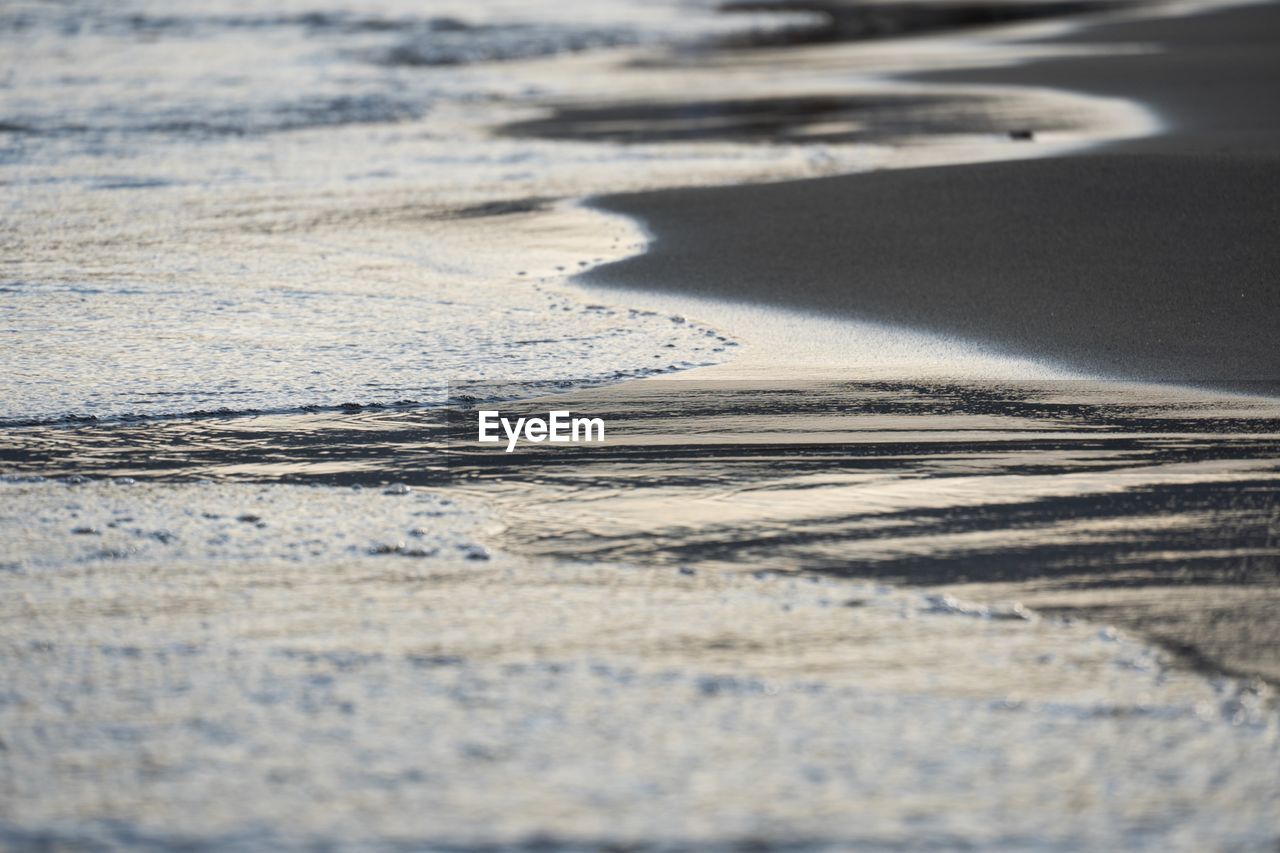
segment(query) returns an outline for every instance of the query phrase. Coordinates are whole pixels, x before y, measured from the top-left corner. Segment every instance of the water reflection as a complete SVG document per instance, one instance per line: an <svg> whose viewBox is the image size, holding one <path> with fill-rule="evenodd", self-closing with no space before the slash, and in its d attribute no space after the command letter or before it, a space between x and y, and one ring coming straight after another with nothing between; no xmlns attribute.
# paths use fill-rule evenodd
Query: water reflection
<svg viewBox="0 0 1280 853"><path fill-rule="evenodd" d="M521 395L519 386L455 385L450 409L382 409L128 424L11 429L0 435L0 460L14 474L366 485L405 483L456 492L494 506L503 522L502 545L519 552L577 559L735 571L812 572L961 591L970 600L1015 598L1043 611L1094 618L1142 631L1201 667L1280 678L1280 631L1270 616L1280 599L1280 404L1273 399L1085 382L991 383L832 382L800 385L657 380L498 403ZM476 411L493 407L512 417L562 410L603 418L609 430L604 444L506 446L475 443Z"/></svg>

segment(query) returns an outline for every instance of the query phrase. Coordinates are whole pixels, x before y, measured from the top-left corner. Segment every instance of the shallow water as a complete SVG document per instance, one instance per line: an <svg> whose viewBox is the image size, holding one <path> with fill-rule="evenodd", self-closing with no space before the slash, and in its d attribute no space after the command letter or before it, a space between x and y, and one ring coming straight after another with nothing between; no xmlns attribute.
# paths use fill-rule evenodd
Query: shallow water
<svg viewBox="0 0 1280 853"><path fill-rule="evenodd" d="M399 849L428 843L438 847L651 845L683 848L909 846L1184 848L1261 843L1274 837L1278 728L1264 690L1228 679L1207 680L1170 666L1157 651L1097 626L973 609L926 594L830 579L575 565L476 549L491 518L439 494L252 484L54 483L0 483L38 518L14 544L0 623L5 666L0 839L11 845L62 844L114 847ZM101 529L67 537L68 550L51 555L48 544L73 523ZM398 536L422 551L384 549ZM430 532L442 520L460 535Z"/></svg>
<svg viewBox="0 0 1280 853"><path fill-rule="evenodd" d="M255 410L440 399L447 378L614 380L725 361L731 347L663 311L639 314L626 301L564 289L568 275L642 250L646 238L637 224L577 206L583 195L631 189L780 179L924 163L1039 155L1102 139L1150 133L1155 121L1137 105L1064 93L985 87L932 87L884 81L897 55L874 46L833 53L831 45L769 49L766 54L709 49L811 22L812 14L716 15L713 3L591 3L589 14L550 3L291 3L266 14L254 4L220 0L180 6L134 0L128 3L20 4L0 20L4 86L0 90L5 268L0 278L6 370L0 375L0 421ZM825 137L805 118L771 144L715 133L682 140L650 132L627 144L592 138L535 138L533 128L570 104L589 113L603 102L641 113L653 99L714 122L720 100L747 95L766 113L797 99L851 98L853 106L817 124L860 122L864 133ZM941 39L919 54L920 68L1040 55L1046 48ZM1004 127L1039 127L1035 145L1012 142Z"/></svg>
<svg viewBox="0 0 1280 853"><path fill-rule="evenodd" d="M1273 402L1079 383L828 383L806 386L654 380L497 405L510 414L564 407L606 418L605 444L507 453L474 443L474 400L511 396L512 386L465 385L466 406L13 428L5 434L3 490L4 581L4 838L14 843L91 841L116 846L391 846L427 839L442 845L846 846L1195 848L1274 843L1280 722L1268 684L1222 672L1274 672L1275 577L1280 557L1280 413Z"/></svg>
<svg viewBox="0 0 1280 853"><path fill-rule="evenodd" d="M1280 414L1275 399L1105 382L778 382L653 380L577 391L508 383L455 383L449 408L381 408L256 417L222 417L9 429L0 443L0 461L17 476L279 483L385 488L396 483L447 490L492 507L504 524L496 541L517 552L554 558L735 571L802 572L964 590L979 597L1017 598L1051 611L1090 616L1145 631L1196 666L1280 679L1268 616L1280 562ZM602 418L608 430L604 444L484 446L475 443L476 406L495 406L512 419L560 409ZM1195 619L1186 610L1198 595L1205 612Z"/></svg>
<svg viewBox="0 0 1280 853"><path fill-rule="evenodd" d="M568 276L644 249L643 227L581 205L586 194L1046 154L1159 129L1141 105L1043 91L902 85L885 73L1014 61L1064 49L1009 41L1056 25L915 42L785 44L813 17L715 15L711 3L331 3L129 3L10 4L0 14L0 181L4 185L0 408L0 844L172 848L512 846L827 847L1263 848L1278 837L1275 581L1280 554L1280 416L1273 399L1064 381L1055 365L904 330L630 293L601 295ZM469 443L475 401L514 411L564 405L607 419L604 446L503 454ZM704 380L616 383L705 365ZM1031 145L1006 134L1027 125L1040 131Z"/></svg>

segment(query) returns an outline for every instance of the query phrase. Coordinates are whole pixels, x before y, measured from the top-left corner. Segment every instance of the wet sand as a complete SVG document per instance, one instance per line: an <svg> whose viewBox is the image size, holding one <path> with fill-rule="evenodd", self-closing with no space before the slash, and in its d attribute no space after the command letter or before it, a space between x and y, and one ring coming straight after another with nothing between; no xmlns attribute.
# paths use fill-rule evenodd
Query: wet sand
<svg viewBox="0 0 1280 853"><path fill-rule="evenodd" d="M639 218L657 238L648 253L592 271L586 280L593 285L648 289L768 304L896 324L971 340L1104 376L1237 387L1280 378L1280 355L1274 332L1280 325L1280 242L1275 239L1280 213L1280 117L1273 94L1280 85L1280 7L1268 5L1175 19L1121 23L1089 28L1062 40L1083 44L1161 44L1160 53L1054 60L1016 67L929 75L928 80L1058 87L1093 94L1134 98L1154 109L1167 124L1167 133L1067 157L885 172L759 186L669 191L606 197L599 206Z"/></svg>
<svg viewBox="0 0 1280 853"><path fill-rule="evenodd" d="M1078 384L901 382L753 386L651 381L583 391L568 408L606 416L615 442L560 452L470 453L436 411L404 400L275 411L10 424L0 431L0 847L194 849L957 849L1195 849L1274 847L1280 802L1280 720L1267 679L1280 680L1275 626L1279 415L1271 401ZM590 304L594 322L627 330L658 316ZM666 312L662 317L715 352L728 341ZM545 382L503 410L546 411ZM418 240L432 232L400 210L368 234L400 221ZM540 259L568 249L564 236L543 228ZM490 324L494 340L562 345ZM418 325L403 311L387 329ZM493 218L509 237L515 215ZM486 318L471 293L466 315Z"/></svg>
<svg viewBox="0 0 1280 853"><path fill-rule="evenodd" d="M1214 668L1274 674L1274 517L1279 416L1271 403L1162 394L1114 405L1114 389L1074 383L1013 386L871 383L789 386L652 380L502 406L513 413L563 406L603 414L612 431L605 445L502 451L428 412L391 409L10 429L0 435L1 482L0 643L6 674L0 705L0 846L221 849L910 849L1189 849L1274 846L1280 734L1273 690L1259 680L1200 673L1123 629L1142 602L1177 603L1200 617L1175 624ZM1210 597L1224 607L1247 600L1257 616L1252 645L1239 643L1242 621L1201 607ZM1030 587L1005 581L1030 574L1064 620L1016 605Z"/></svg>
<svg viewBox="0 0 1280 853"><path fill-rule="evenodd" d="M1259 677L1280 685L1280 635L1273 615L1280 604L1280 406L1273 401L1093 382L751 382L650 380L547 396L545 387L475 384L458 391L475 399L511 399L501 409L531 416L554 409L593 412L609 425L608 441L601 446L495 448L476 445L473 403L449 410L373 408L367 410L15 428L0 436L0 465L18 476L121 478L178 484L209 478L227 483L303 485L381 490L393 482L441 490L492 508L503 523L491 541L531 558L740 574L760 571L904 585L986 604L1015 601L1047 614L1127 629L1170 650L1181 664L1212 675ZM402 549L413 552L423 543L407 538Z"/></svg>

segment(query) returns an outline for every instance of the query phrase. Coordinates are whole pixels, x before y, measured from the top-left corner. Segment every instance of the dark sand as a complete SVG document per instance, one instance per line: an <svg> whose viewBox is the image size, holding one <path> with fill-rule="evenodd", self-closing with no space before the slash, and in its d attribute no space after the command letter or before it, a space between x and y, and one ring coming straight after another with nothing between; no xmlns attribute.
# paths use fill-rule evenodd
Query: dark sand
<svg viewBox="0 0 1280 853"><path fill-rule="evenodd" d="M591 284L656 289L771 304L889 322L963 337L1106 376L1205 383L1227 387L1280 379L1280 120L1280 6L1270 5L1174 19L1091 27L1064 40L1091 43L1159 43L1167 49L1155 54L1047 61L1024 66L931 76L921 79L1046 86L1137 100L1156 110L1169 127L1159 137L1102 147L1068 157L885 172L757 186L653 192L604 198L598 205L644 220L657 239L647 254L590 272Z"/></svg>
<svg viewBox="0 0 1280 853"><path fill-rule="evenodd" d="M657 239L647 254L590 272L591 284L675 291L885 321L983 342L1101 375L1274 391L1280 366L1280 5L1273 4L1175 19L1098 25L1063 39L1086 43L1159 43L1163 53L1046 61L1018 67L928 75L924 80L1044 86L1137 100L1158 112L1167 128L1160 136L1053 158L896 171L758 186L654 192L604 198L599 205L643 220ZM1154 553L1181 553L1181 559L1152 560L1138 581L1123 547L1089 560L1088 579L1081 578L1079 554L1063 558L1046 539L1047 559L1020 551L903 570L899 579L979 598L1017 598L1033 608L1134 630L1208 669L1262 676L1280 684L1280 642L1274 615L1280 604L1274 497L1238 483L1203 504L1184 495L1167 500L1162 511L1214 518L1258 498L1258 547L1248 559L1231 555L1252 540L1239 528L1226 523L1226 546L1216 563L1196 558L1216 537L1200 528L1152 540ZM1136 513L1151 494L1139 488L1120 499ZM1074 513L1050 502L1039 510L1064 521ZM1001 566L1000 579L985 577L976 568ZM1018 526L1018 512L1011 508L1000 523Z"/></svg>
<svg viewBox="0 0 1280 853"><path fill-rule="evenodd" d="M392 482L441 490L499 508L504 551L594 563L733 573L798 571L926 588L968 601L1020 602L1041 612L1121 626L1158 642L1196 668L1280 680L1280 422L1280 406L1262 400L1203 406L1183 394L1122 400L1099 383L742 382L654 381L591 389L546 399L543 385L501 405L506 414L533 415L560 408L604 418L610 441L601 445L496 447L476 445L473 408L442 411L385 409L12 428L0 432L0 465L10 474L181 483L211 477L229 483L355 486L378 495ZM519 386L479 386L456 389L477 400L517 397Z"/></svg>

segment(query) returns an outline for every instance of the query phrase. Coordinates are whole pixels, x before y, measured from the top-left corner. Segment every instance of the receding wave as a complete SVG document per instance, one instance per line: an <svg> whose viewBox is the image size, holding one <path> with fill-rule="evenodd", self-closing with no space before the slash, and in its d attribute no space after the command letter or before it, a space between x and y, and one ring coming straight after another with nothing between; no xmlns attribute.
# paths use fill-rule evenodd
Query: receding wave
<svg viewBox="0 0 1280 853"><path fill-rule="evenodd" d="M527 555L683 569L814 573L925 586L966 600L1018 600L1044 613L1096 620L1141 632L1198 667L1280 680L1280 661L1259 637L1274 636L1275 580L1280 573L1280 411L1274 399L1098 382L878 382L768 383L653 380L605 387L564 389L562 383L467 383L451 386L450 407L406 410L376 406L310 413L12 429L0 435L0 461L15 475L302 483L336 486L428 486L496 507L503 521L502 546ZM510 453L474 442L476 405L503 400L502 411L514 415L563 409L603 418L609 429L603 445L523 445Z"/></svg>

